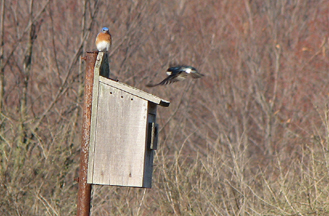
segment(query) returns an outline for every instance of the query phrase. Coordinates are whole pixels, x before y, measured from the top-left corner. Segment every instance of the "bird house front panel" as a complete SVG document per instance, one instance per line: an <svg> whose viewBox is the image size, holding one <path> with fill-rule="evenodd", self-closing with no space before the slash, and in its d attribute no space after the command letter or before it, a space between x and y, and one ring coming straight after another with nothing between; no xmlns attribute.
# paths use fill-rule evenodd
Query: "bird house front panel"
<svg viewBox="0 0 329 216"><path fill-rule="evenodd" d="M95 129L91 138L92 148L90 151L88 177L88 183L110 185L141 187L151 187L144 184L144 171L147 170L145 160L147 160L146 149L148 113L148 101L111 86L104 84L100 82L98 92L96 120L94 124Z"/></svg>

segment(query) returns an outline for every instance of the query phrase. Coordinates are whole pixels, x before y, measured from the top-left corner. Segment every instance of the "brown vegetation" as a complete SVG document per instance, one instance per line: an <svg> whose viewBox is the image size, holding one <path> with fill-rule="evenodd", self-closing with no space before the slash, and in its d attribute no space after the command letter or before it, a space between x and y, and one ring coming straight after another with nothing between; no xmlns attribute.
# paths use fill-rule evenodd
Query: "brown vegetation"
<svg viewBox="0 0 329 216"><path fill-rule="evenodd" d="M95 50L94 40L96 35L103 26L109 27L113 40L110 56L112 77L171 101L170 108L159 108L158 122L161 127L159 145L155 158L155 166L152 189L143 189L93 186L92 215L324 215L329 212L328 187L329 152L328 59L328 18L329 6L327 1L257 0L230 1L224 0L118 1L99 1L1 0L0 41L0 211L4 215L74 215L76 211L77 183L81 129L81 107L83 92L84 64L80 58L87 51ZM188 80L168 86L146 89L144 84L165 78L165 71L170 63L181 63L194 66L206 76L199 80Z"/></svg>

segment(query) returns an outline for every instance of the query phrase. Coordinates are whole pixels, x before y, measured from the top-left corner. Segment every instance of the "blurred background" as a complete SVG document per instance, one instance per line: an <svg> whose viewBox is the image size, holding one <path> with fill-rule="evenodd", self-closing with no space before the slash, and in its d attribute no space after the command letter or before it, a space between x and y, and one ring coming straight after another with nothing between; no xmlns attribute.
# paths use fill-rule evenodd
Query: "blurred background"
<svg viewBox="0 0 329 216"><path fill-rule="evenodd" d="M95 51L95 37L102 27L109 27L113 39L110 54L111 77L171 101L170 108L158 108L159 144L154 160L153 187L149 189L93 186L92 215L323 215L329 211L328 184L329 162L328 135L329 129L328 48L329 4L326 0L311 1L277 0L173 0L166 1L148 0L78 1L40 0L1 0L0 26L0 212L4 215L76 215L77 184L79 157L85 64L81 59L87 51ZM205 77L150 89L145 84L162 80L168 67L172 62L195 66Z"/></svg>

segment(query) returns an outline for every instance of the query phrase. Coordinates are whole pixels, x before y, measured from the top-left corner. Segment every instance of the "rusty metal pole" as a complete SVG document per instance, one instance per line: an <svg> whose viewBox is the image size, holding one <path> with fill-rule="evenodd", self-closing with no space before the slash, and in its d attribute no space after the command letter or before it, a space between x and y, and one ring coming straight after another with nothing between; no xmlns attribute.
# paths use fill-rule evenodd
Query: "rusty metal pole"
<svg viewBox="0 0 329 216"><path fill-rule="evenodd" d="M81 151L80 160L79 181L77 212L77 216L89 216L90 212L91 185L87 183L88 162L89 150L90 131L91 125L91 114L92 98L94 75L94 68L97 56L97 52L87 52L87 56L83 59L86 60L86 72L85 76L84 99L83 112L82 135Z"/></svg>

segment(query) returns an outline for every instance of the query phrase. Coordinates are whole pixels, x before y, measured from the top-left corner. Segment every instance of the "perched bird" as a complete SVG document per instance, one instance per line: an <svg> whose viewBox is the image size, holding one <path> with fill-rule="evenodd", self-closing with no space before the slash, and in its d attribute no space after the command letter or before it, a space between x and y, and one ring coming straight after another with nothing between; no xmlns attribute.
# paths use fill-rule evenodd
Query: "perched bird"
<svg viewBox="0 0 329 216"><path fill-rule="evenodd" d="M98 50L99 51L103 52L106 51L106 53L110 49L112 41L111 38L111 34L109 33L109 29L107 27L103 27L100 33L97 35L96 40L96 46Z"/></svg>
<svg viewBox="0 0 329 216"><path fill-rule="evenodd" d="M189 76L193 78L199 78L203 76L205 76L204 75L198 72L196 68L195 68L191 66L179 65L177 66L169 67L166 72L168 76L168 77L164 79L164 80L157 84L149 84L145 85L148 87L152 87L160 85L164 85L172 83L179 81L181 81L185 79Z"/></svg>

